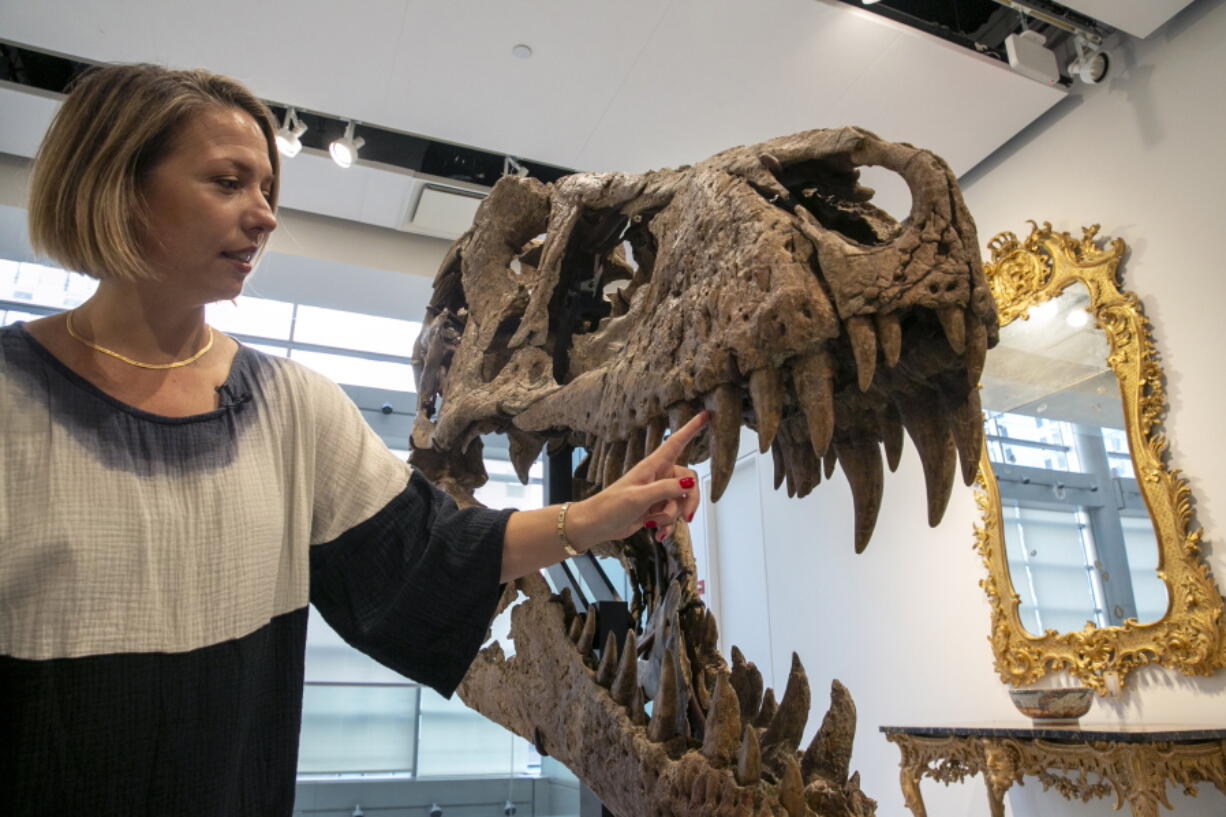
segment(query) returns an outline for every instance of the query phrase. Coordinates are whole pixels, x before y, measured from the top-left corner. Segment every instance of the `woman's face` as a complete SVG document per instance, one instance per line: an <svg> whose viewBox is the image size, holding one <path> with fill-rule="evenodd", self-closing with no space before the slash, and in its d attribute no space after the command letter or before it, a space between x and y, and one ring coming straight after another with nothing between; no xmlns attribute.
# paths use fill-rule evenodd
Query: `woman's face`
<svg viewBox="0 0 1226 817"><path fill-rule="evenodd" d="M239 296L257 250L278 223L268 200L274 180L265 137L254 119L243 110L218 105L196 113L179 126L164 157L148 171L141 187L150 217L140 245L161 286L172 287L177 297L195 306Z"/></svg>

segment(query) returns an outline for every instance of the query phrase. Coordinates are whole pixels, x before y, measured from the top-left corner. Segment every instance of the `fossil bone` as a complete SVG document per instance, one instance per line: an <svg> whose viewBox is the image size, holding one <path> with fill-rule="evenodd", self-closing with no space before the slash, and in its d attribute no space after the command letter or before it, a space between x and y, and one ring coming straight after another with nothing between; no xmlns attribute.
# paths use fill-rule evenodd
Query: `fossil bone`
<svg viewBox="0 0 1226 817"><path fill-rule="evenodd" d="M568 444L588 451L575 476L577 499L616 480L702 407L713 412L709 426L683 452L681 462L711 461L710 500L719 499L733 474L743 424L758 433L760 451L772 451L776 486L803 497L841 464L855 501L855 548L862 551L871 538L883 487L882 449L891 472L899 465L905 431L924 465L930 525L940 521L960 458L964 479L976 469L979 444L977 379L996 336L995 310L979 265L976 231L947 165L927 151L848 128L810 132L731 149L690 167L639 174L585 172L550 183L509 176L498 182L443 262L413 356L420 401L411 439L412 463L464 505L485 480L482 435L505 433L516 473L525 480L539 450ZM552 753L573 770L616 814L866 817L876 810L849 769L856 716L848 693L836 680L822 727L803 753L798 748L810 706L808 682L796 656L780 703L736 647L729 667L718 650L716 621L698 597L686 524L679 522L672 537L659 544L644 532L596 550L623 563L633 590L630 632L597 646L595 616L533 574L515 582L500 604L510 606L515 653L509 659L496 641L482 650L459 690L467 704ZM871 204L872 191L858 184L858 167L876 164L901 175L912 192L912 210L901 224Z"/></svg>

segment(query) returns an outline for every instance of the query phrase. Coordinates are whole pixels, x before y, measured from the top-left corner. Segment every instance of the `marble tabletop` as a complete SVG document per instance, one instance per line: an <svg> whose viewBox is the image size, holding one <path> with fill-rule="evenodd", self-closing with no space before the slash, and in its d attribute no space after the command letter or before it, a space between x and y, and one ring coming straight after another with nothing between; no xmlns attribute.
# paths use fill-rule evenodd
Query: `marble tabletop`
<svg viewBox="0 0 1226 817"><path fill-rule="evenodd" d="M1022 739L1039 739L1083 742L1094 741L1112 741L1134 743L1171 742L1199 742L1226 739L1226 725L1216 724L1200 726L1168 724L1082 723L1071 725L1042 725L1020 721L1002 721L935 725L880 726L880 731L887 734L897 733L925 737L996 737Z"/></svg>

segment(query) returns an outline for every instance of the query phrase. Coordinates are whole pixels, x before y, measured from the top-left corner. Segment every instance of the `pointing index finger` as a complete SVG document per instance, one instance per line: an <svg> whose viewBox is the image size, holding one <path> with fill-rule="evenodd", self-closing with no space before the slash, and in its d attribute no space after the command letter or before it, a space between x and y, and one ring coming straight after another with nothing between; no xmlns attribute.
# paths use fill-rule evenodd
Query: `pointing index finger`
<svg viewBox="0 0 1226 817"><path fill-rule="evenodd" d="M656 450L657 455L667 458L671 462L675 462L686 446L700 431L706 423L709 417L709 412L702 411L662 442Z"/></svg>

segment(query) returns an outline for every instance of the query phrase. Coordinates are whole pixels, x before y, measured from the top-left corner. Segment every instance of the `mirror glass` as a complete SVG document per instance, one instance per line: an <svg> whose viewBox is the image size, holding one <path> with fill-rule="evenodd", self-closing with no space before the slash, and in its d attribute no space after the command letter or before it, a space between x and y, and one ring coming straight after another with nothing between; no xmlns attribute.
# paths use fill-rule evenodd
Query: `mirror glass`
<svg viewBox="0 0 1226 817"><path fill-rule="evenodd" d="M1089 622L1099 627L1118 626L1130 618L1146 624L1163 618L1169 605L1166 586L1157 575L1159 552L1149 513L1135 477L1117 379L1107 363L1109 343L1089 312L1090 294L1082 283L1072 283L1057 297L1030 307L1028 319L1020 317L1001 329L999 344L989 356L981 383L988 457L1000 491L1002 532L1011 584L1020 598L1018 614L1025 629L1034 634L1079 631Z"/></svg>

